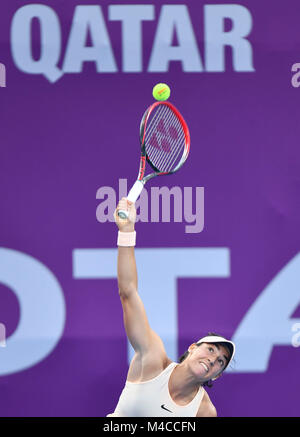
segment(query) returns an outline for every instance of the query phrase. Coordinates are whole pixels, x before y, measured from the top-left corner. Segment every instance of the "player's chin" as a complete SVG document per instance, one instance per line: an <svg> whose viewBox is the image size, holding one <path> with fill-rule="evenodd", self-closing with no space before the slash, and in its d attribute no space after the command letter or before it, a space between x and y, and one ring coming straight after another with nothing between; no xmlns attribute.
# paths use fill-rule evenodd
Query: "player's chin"
<svg viewBox="0 0 300 437"><path fill-rule="evenodd" d="M204 382L204 380L210 379L209 376L209 372L206 371L204 367L200 364L199 363L195 365L193 371L194 375L199 379Z"/></svg>

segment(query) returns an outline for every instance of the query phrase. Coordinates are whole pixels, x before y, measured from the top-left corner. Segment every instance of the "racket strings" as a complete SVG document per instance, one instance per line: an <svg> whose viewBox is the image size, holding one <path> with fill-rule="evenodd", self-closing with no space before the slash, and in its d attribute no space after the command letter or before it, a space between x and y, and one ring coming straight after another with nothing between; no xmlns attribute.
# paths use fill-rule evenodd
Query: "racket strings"
<svg viewBox="0 0 300 437"><path fill-rule="evenodd" d="M158 164L158 168L163 165L164 166L164 170L162 171L170 171L175 165L177 161L178 156L184 147L185 145L185 136L183 130L179 121L177 117L175 115L175 121L173 117L174 125L177 129L179 139L174 145L172 152L168 159L163 160L164 156L163 155L160 157L160 161L156 164Z"/></svg>
<svg viewBox="0 0 300 437"><path fill-rule="evenodd" d="M178 137L178 132L181 132L181 126L179 120L175 116L171 117L171 120L166 120L166 125L168 125L168 122L171 123L172 128L176 133L177 139ZM170 162L173 156L175 155L178 148L180 149L180 145L181 145L180 141L177 141L177 143L173 144L172 151L173 153L166 156L166 158L170 158L165 162L166 166L169 160ZM160 155L157 159L158 161L158 165L162 165L162 162L164 158L164 153L160 153ZM163 144L162 148L164 151L164 143L165 139L160 135L160 140L162 145ZM171 115L175 115L172 113L171 111Z"/></svg>
<svg viewBox="0 0 300 437"><path fill-rule="evenodd" d="M161 154L162 150L160 146L161 135L158 129L158 125L161 120L171 118L167 106L163 105L164 106L159 106L157 111L155 115L151 120L148 128L146 132L145 142L148 156L150 158L151 155L151 162L157 161Z"/></svg>
<svg viewBox="0 0 300 437"><path fill-rule="evenodd" d="M164 156L164 151L161 146L163 139L164 141L163 129L158 129L158 125L163 123L167 126L171 119L172 113L167 106L164 106L163 109L159 108L160 113L157 112L156 117L152 118L151 122L156 121L152 124L152 128L149 134L150 142L149 140L152 161L154 159L158 165L160 157Z"/></svg>
<svg viewBox="0 0 300 437"><path fill-rule="evenodd" d="M180 121L174 112L166 105L160 105L153 116L146 130L145 141L145 145L148 157L154 166L162 172L169 172L178 164L177 161L180 157L184 157L184 152L181 156L180 153L185 151L185 135Z"/></svg>
<svg viewBox="0 0 300 437"><path fill-rule="evenodd" d="M157 168L161 171L163 172L167 172L171 170L172 170L173 165L175 165L179 154L182 152L183 146L182 144L178 143L177 146L173 147L172 152L167 154L163 151L162 151L154 157L150 155L150 159L155 166ZM161 141L165 141L163 138Z"/></svg>

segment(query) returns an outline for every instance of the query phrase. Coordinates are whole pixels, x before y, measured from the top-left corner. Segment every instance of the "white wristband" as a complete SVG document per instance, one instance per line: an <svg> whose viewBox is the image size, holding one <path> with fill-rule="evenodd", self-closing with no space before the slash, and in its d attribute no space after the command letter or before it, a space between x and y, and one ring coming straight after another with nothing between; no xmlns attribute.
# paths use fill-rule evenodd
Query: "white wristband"
<svg viewBox="0 0 300 437"><path fill-rule="evenodd" d="M118 231L118 236L117 245L126 247L135 246L136 242L136 231L130 232L124 232Z"/></svg>

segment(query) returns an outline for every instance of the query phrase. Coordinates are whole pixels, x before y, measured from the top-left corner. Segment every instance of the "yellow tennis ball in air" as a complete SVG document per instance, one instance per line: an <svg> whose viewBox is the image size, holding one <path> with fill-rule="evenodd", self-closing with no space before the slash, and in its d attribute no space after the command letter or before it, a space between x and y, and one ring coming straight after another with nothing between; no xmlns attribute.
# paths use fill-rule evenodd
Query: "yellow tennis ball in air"
<svg viewBox="0 0 300 437"><path fill-rule="evenodd" d="M156 100L161 101L167 100L170 96L170 89L168 85L163 83L158 83L160 84L155 85L152 92L153 96Z"/></svg>

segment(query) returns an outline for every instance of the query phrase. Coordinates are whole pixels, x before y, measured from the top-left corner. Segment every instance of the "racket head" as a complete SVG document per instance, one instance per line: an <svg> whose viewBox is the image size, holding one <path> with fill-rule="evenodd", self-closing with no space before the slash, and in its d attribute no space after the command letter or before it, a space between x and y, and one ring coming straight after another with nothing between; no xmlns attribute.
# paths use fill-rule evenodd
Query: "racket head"
<svg viewBox="0 0 300 437"><path fill-rule="evenodd" d="M169 102L156 102L148 107L143 116L140 126L140 137L142 152L142 157L145 157L150 165L156 173L156 175L169 174L173 173L179 170L186 160L188 156L190 148L190 135L188 127L183 117L175 106Z"/></svg>

